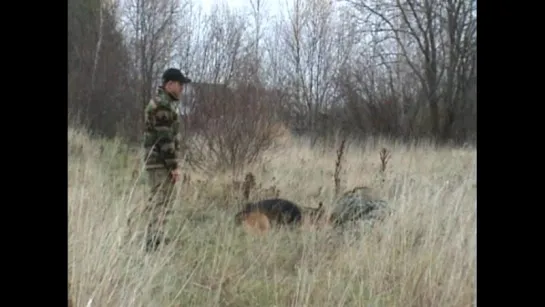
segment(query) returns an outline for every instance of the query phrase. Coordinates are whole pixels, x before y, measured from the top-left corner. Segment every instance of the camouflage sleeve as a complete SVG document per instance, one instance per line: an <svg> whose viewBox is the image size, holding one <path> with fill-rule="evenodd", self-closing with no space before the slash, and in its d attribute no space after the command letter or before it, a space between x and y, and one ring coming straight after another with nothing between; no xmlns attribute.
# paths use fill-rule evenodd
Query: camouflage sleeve
<svg viewBox="0 0 545 307"><path fill-rule="evenodd" d="M172 128L173 128L173 132L175 145L175 149L177 153L179 153L181 146L181 136L180 125L180 121L179 116L176 121L174 121Z"/></svg>
<svg viewBox="0 0 545 307"><path fill-rule="evenodd" d="M153 117L151 116L156 107L156 104L152 98L145 108L145 125L147 129L148 130L153 129L154 126Z"/></svg>

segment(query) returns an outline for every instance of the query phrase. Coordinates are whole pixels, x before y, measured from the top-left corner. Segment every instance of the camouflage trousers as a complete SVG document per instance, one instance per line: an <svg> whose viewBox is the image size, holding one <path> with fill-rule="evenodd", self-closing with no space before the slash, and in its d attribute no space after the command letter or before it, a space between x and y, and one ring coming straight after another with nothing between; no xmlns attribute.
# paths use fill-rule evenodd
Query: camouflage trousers
<svg viewBox="0 0 545 307"><path fill-rule="evenodd" d="M170 172L164 168L158 168L156 169L149 169L147 170L149 182L150 193L145 211L149 222L146 228L146 250L156 250L162 242L163 243L167 244L169 240L165 235L165 226L167 221L167 217L172 213L172 205L176 193L175 184L171 177Z"/></svg>

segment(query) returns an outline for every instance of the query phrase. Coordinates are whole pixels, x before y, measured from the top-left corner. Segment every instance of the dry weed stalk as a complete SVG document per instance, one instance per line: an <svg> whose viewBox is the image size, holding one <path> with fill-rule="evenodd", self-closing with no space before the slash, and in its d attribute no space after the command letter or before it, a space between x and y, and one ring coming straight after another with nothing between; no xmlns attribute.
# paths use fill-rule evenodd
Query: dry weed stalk
<svg viewBox="0 0 545 307"><path fill-rule="evenodd" d="M326 224L328 219L326 216L325 208L323 206L323 202L319 202L318 207L311 207L301 206L301 210L303 221L303 226L319 226L322 224Z"/></svg>
<svg viewBox="0 0 545 307"><path fill-rule="evenodd" d="M190 185L191 181L191 176L190 174L184 173L183 175L182 184L185 185Z"/></svg>
<svg viewBox="0 0 545 307"><path fill-rule="evenodd" d="M255 176L252 172L248 172L245 176L244 182L240 182L236 181L232 183L235 189L242 192L242 199L246 201L250 200L250 195L252 195L252 199L256 200L260 199L273 198L278 198L280 195L280 191L274 184L267 187L263 187L262 183L258 183Z"/></svg>
<svg viewBox="0 0 545 307"><path fill-rule="evenodd" d="M248 200L252 189L256 186L256 181L255 176L252 172L248 172L245 176L244 182L243 182L242 186L243 198L244 200Z"/></svg>
<svg viewBox="0 0 545 307"><path fill-rule="evenodd" d="M381 173L384 173L387 167L387 165L391 157L391 154L389 150L385 148L382 148L380 152L380 159L381 163L380 170Z"/></svg>
<svg viewBox="0 0 545 307"><path fill-rule="evenodd" d="M346 138L343 138L337 151L337 156L335 164L334 180L335 190L335 196L336 198L339 194L341 190L340 183L340 174L342 167L342 159L344 154L345 148Z"/></svg>

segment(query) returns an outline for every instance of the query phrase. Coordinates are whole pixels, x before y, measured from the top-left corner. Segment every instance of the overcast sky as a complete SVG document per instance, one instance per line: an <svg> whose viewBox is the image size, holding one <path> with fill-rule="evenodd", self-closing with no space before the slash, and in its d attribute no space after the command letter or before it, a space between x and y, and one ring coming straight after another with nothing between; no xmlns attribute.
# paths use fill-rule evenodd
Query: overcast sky
<svg viewBox="0 0 545 307"><path fill-rule="evenodd" d="M242 9L244 8L251 9L251 4L250 0L192 0L196 3L200 3L204 10L208 12L214 3L227 3L231 9ZM281 7L285 5L286 0L262 0L263 11L267 11L268 15L277 15Z"/></svg>
<svg viewBox="0 0 545 307"><path fill-rule="evenodd" d="M250 0L194 0L196 4L197 3L201 1L202 7L208 11L214 3L219 2L224 2L228 3L230 7L235 8L241 8L245 6L249 6Z"/></svg>

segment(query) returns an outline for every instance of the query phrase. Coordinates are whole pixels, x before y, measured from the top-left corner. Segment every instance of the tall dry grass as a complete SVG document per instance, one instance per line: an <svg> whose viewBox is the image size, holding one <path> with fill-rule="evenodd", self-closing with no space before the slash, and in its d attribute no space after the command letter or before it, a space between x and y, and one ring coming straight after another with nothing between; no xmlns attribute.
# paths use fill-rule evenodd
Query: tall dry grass
<svg viewBox="0 0 545 307"><path fill-rule="evenodd" d="M242 229L234 226L232 217L238 208L236 196L225 190L229 177L223 175L207 178L195 173L191 173L193 185L181 187L169 225L175 241L154 253L145 253L135 239L128 244L126 220L131 211L144 204L145 176L134 178L138 157L130 153L121 141L91 140L86 132L70 129L69 134L69 279L75 306L311 306L404 306L472 306L475 300L476 236L476 151L468 149L437 149L424 145L404 146L380 140L373 140L374 146L360 147L353 144L346 150L341 174L343 190L362 185L369 185L392 204L395 214L383 224L357 236L350 233L338 234L328 227L298 232L274 231L263 236L245 234ZM268 152L259 164L250 169L264 186L276 185L282 197L307 206L316 206L321 200L330 210L334 195L335 151L312 151L301 141L280 152ZM383 146L389 149L391 158L385 171L381 173L380 151ZM203 182L195 183L200 176Z"/></svg>

